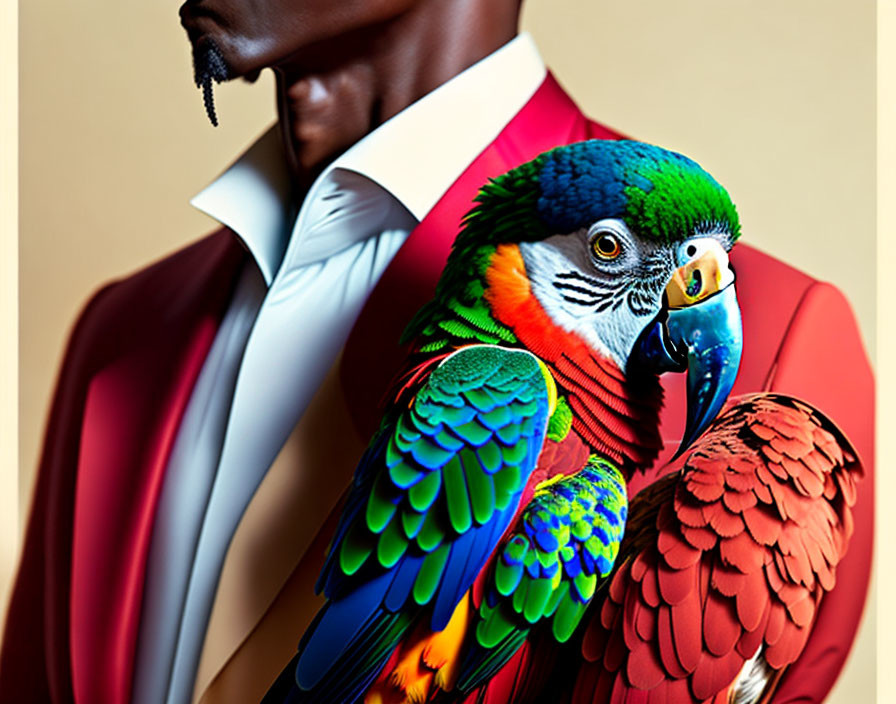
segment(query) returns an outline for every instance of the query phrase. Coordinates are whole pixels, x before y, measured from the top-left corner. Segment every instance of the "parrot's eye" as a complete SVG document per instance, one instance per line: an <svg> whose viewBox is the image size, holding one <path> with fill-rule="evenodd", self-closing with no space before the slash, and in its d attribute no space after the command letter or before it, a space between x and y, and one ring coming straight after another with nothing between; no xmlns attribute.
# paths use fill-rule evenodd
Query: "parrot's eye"
<svg viewBox="0 0 896 704"><path fill-rule="evenodd" d="M594 254L600 259L608 261L617 258L621 251L621 245L618 238L614 234L607 232L603 232L598 234L592 241L591 246Z"/></svg>

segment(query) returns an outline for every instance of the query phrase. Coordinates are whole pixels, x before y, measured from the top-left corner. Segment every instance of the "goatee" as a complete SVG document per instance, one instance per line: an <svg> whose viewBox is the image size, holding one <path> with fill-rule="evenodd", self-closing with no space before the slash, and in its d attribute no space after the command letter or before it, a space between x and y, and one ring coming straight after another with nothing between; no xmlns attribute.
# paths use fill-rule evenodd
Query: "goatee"
<svg viewBox="0 0 896 704"><path fill-rule="evenodd" d="M221 52L213 40L205 39L194 45L193 57L194 67L194 78L196 86L202 89L205 108L210 121L213 126L217 126L218 122L214 104L213 87L213 82L220 83L230 78L230 72Z"/></svg>

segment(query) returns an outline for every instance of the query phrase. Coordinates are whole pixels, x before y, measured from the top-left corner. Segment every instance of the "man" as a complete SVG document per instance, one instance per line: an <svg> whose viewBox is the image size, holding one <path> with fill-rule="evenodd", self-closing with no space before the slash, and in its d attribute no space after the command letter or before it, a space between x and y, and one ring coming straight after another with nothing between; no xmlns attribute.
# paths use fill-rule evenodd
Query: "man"
<svg viewBox="0 0 896 704"><path fill-rule="evenodd" d="M515 40L517 0L329 2L187 2L181 13L195 50L197 79L214 120L211 82L276 69L280 129L267 135L196 202L230 228L96 295L73 334L52 412L35 505L0 662L0 696L20 701L242 701L258 696L291 656L298 637L316 607L308 587L329 534L317 530L335 505L376 418L376 402L397 362L396 339L405 322L429 294L457 224L483 180L562 142L614 133L586 121L549 77L526 37ZM799 392L839 419L870 462L869 439L848 425L865 418L869 379L850 314L837 294L747 248L740 269L748 349L738 392L768 388ZM841 573L839 601L852 604L831 653L819 645L804 658L808 677L794 670L781 694L824 696L845 654L867 580L870 511L857 513L865 519ZM797 374L819 334L819 317L841 319L842 355L857 359L841 389L817 388L831 359L817 354L815 377ZM771 312L749 299L766 275L780 286L781 303ZM861 501L870 502L870 482L866 482Z"/></svg>

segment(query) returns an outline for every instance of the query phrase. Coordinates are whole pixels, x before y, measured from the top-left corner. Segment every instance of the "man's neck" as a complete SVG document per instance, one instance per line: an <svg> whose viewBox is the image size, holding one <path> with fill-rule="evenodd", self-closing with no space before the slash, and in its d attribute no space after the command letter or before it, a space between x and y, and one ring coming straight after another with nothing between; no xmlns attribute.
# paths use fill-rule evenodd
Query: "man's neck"
<svg viewBox="0 0 896 704"><path fill-rule="evenodd" d="M276 68L279 119L293 186L297 193L303 193L323 169L337 156L385 121L510 40L516 32L516 14L499 9L504 3L483 9L484 3L452 5L448 3L421 3L412 10L383 26L358 31L355 35L317 45L292 57Z"/></svg>

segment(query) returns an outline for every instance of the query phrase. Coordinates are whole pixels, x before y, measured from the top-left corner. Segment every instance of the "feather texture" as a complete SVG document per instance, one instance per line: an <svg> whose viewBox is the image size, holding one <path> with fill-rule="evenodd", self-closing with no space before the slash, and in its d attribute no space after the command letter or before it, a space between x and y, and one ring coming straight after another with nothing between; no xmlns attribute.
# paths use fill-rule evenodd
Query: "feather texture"
<svg viewBox="0 0 896 704"><path fill-rule="evenodd" d="M498 246L486 273L487 289L485 295L497 317L508 325L523 344L548 365L561 392L566 394L572 416L571 427L594 451L630 472L636 468L649 466L656 457L662 445L658 429L658 416L662 401L661 389L656 377L641 379L634 385L613 362L588 346L581 338L556 327L532 293L519 248L511 243Z"/></svg>
<svg viewBox="0 0 896 704"><path fill-rule="evenodd" d="M620 471L605 460L592 456L582 470L570 477L559 475L539 485L495 561L486 600L479 607L475 636L465 657L458 685L461 691L468 692L483 684L508 662L524 642L533 626L542 624L552 634L554 643L565 643L577 626L595 592L598 579L610 574L623 535L627 511L625 481Z"/></svg>
<svg viewBox="0 0 896 704"><path fill-rule="evenodd" d="M627 536L620 553L621 567L614 573L601 608L592 610L582 644L584 661L576 682L574 702L633 701L708 702L730 686L744 666L761 649L762 668L779 672L797 659L810 633L818 602L834 583L836 568L846 549L852 529L850 510L861 468L847 440L822 414L800 401L769 393L744 399L729 407L688 454L681 471L661 479L633 499Z"/></svg>
<svg viewBox="0 0 896 704"><path fill-rule="evenodd" d="M422 379L411 404L384 425L356 472L354 483L318 584L328 601L301 642L295 669L298 690L293 692L296 701L312 701L355 700L372 684L395 649L416 622L427 631L442 631L452 620L458 607L513 517L544 440L548 414L548 384L542 367L531 353L490 346L472 346L446 357Z"/></svg>

